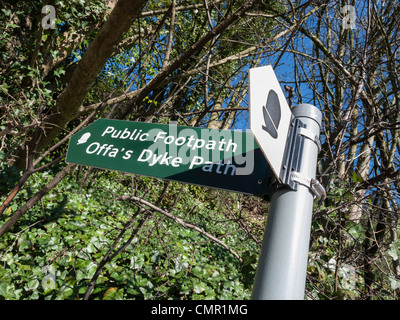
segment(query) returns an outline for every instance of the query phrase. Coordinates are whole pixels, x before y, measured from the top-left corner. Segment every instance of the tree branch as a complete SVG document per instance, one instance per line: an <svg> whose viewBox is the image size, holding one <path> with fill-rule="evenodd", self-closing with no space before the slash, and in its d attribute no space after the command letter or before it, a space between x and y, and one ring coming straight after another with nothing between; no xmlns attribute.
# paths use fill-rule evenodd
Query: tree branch
<svg viewBox="0 0 400 320"><path fill-rule="evenodd" d="M181 66L186 61L205 46L211 40L223 32L257 3L257 0L250 0L252 1L247 1L237 10L232 14L223 20L215 27L191 46L190 48L168 65L161 71L145 86L141 89L139 91L133 102L124 108L119 115L118 118L124 118L146 97L155 89L160 86L163 82L170 74ZM149 112L154 111L150 109Z"/></svg>
<svg viewBox="0 0 400 320"><path fill-rule="evenodd" d="M147 201L135 196L119 196L116 200L129 201L133 201L144 205L160 213L186 228L189 228L195 230L203 235L208 238L217 243L226 249L232 254L242 263L242 260L238 253L233 250L226 244L224 242L213 236L197 226L187 222L180 218L176 217L170 213L158 207Z"/></svg>

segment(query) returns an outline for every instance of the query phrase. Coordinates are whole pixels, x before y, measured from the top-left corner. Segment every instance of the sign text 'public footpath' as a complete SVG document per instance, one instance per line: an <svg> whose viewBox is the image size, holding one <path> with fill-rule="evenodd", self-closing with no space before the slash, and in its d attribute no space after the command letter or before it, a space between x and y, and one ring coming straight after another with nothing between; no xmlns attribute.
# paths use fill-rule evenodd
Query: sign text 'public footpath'
<svg viewBox="0 0 400 320"><path fill-rule="evenodd" d="M249 132L179 126L174 123L166 124L160 124L118 120L100 119L71 137L66 160L68 162L152 177L217 188L260 196L268 190L269 180L273 174L253 135Z"/></svg>

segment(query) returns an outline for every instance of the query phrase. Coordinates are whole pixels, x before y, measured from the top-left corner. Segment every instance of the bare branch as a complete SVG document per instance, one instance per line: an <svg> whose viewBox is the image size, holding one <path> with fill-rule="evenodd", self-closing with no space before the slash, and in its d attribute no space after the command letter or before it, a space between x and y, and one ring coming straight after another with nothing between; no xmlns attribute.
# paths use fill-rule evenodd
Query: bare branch
<svg viewBox="0 0 400 320"><path fill-rule="evenodd" d="M124 201L131 201L142 204L156 211L173 220L177 223L183 226L183 227L195 230L203 235L208 238L217 243L226 249L231 253L242 263L242 260L238 253L234 251L226 244L224 242L213 236L197 226L187 222L180 218L176 217L170 213L164 210L141 198L134 196L120 196L116 199Z"/></svg>

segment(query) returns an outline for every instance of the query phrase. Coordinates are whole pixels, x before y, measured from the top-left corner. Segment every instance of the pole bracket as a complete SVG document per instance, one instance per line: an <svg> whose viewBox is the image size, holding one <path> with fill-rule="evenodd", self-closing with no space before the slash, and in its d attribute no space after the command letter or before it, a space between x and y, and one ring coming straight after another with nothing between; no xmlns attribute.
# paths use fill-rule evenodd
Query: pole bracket
<svg viewBox="0 0 400 320"><path fill-rule="evenodd" d="M280 178L282 184L288 186L293 190L297 190L297 184L299 183L306 186L311 190L315 197L322 198L326 198L326 191L319 181L314 178L305 177L299 173L301 166L301 155L303 151L304 143L305 139L308 139L314 142L318 148L319 152L321 148L321 144L317 135L314 134L311 130L307 129L305 124L301 121L293 117L291 120L285 153Z"/></svg>
<svg viewBox="0 0 400 320"><path fill-rule="evenodd" d="M297 188L297 183L291 179L291 172L300 170L301 162L301 158L300 156L302 153L305 138L300 134L301 129L305 129L306 126L298 119L292 117L289 129L285 152L284 154L281 172L280 175L280 180L282 184L290 187L291 189L296 190Z"/></svg>
<svg viewBox="0 0 400 320"><path fill-rule="evenodd" d="M325 189L319 181L314 178L312 178L306 177L298 172L292 172L290 176L292 180L303 185L307 187L311 190L314 195L314 198L318 198L325 199L326 197L326 193Z"/></svg>
<svg viewBox="0 0 400 320"><path fill-rule="evenodd" d="M321 148L321 144L319 139L317 135L316 135L310 130L306 128L302 127L300 128L299 129L299 134L309 139L314 142L317 146L318 148L318 152L320 152Z"/></svg>

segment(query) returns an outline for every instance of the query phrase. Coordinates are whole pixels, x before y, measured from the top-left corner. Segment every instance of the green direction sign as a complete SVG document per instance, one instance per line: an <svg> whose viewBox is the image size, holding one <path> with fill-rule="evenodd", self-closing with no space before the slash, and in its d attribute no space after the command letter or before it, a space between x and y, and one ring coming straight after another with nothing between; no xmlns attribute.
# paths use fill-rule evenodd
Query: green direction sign
<svg viewBox="0 0 400 320"><path fill-rule="evenodd" d="M160 124L104 119L99 119L87 127L71 137L66 159L67 162L147 176L222 189L261 196L265 193L271 193L266 188L269 179L274 176L253 135L249 132L179 126L173 123L169 124Z"/></svg>

